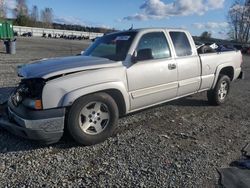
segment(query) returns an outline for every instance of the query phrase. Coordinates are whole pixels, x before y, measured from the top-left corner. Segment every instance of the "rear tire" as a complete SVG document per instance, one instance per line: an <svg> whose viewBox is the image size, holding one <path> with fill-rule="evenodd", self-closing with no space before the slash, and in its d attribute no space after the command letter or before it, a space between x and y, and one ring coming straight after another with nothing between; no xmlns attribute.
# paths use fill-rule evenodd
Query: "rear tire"
<svg viewBox="0 0 250 188"><path fill-rule="evenodd" d="M220 105L225 103L230 90L230 85L231 81L229 77L226 75L220 75L217 83L214 89L207 92L207 96L209 104L214 105Z"/></svg>
<svg viewBox="0 0 250 188"><path fill-rule="evenodd" d="M70 110L68 115L67 128L68 131L75 141L83 145L93 145L102 142L112 135L114 129L118 122L119 113L117 105L113 98L109 95L105 93L97 93L91 95L85 96L75 101Z"/></svg>

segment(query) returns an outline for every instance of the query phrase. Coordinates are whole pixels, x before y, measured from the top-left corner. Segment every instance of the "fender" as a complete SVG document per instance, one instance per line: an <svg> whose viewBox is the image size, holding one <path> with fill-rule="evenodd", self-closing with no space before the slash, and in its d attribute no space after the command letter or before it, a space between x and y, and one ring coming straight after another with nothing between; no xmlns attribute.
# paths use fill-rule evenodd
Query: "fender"
<svg viewBox="0 0 250 188"><path fill-rule="evenodd" d="M103 91L113 89L120 91L124 99L125 102L126 114L129 110L130 104L129 95L127 90L123 83L119 82L107 82L109 83L104 83L96 85L89 86L72 91L66 94L63 98L61 104L61 106L68 107L66 106L71 106L75 101L76 100L81 97L89 94Z"/></svg>
<svg viewBox="0 0 250 188"><path fill-rule="evenodd" d="M219 76L220 73L222 69L228 67L232 67L234 70L235 73L235 67L231 64L233 63L223 63L225 64L220 64L216 69L214 81L212 87L212 89L214 89L218 80Z"/></svg>

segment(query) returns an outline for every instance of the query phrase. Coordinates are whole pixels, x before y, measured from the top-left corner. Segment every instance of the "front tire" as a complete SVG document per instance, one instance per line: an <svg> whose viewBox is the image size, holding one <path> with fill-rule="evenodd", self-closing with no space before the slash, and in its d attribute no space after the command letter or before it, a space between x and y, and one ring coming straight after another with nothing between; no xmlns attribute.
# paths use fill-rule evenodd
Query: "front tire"
<svg viewBox="0 0 250 188"><path fill-rule="evenodd" d="M212 105L220 105L225 103L229 93L230 89L230 85L231 81L229 77L226 75L220 75L217 83L214 89L207 92L207 94L208 102Z"/></svg>
<svg viewBox="0 0 250 188"><path fill-rule="evenodd" d="M83 145L93 145L102 142L111 136L118 121L119 114L117 105L113 98L109 95L105 93L98 93L86 96L85 96L75 101L70 110L68 115L67 128L68 131L75 141Z"/></svg>

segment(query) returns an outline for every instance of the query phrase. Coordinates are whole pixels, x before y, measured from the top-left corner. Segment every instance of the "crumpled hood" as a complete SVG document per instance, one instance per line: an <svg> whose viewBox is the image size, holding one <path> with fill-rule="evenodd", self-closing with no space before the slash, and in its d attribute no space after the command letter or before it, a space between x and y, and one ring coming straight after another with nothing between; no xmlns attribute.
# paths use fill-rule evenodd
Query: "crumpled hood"
<svg viewBox="0 0 250 188"><path fill-rule="evenodd" d="M76 72L87 70L118 66L121 64L120 63L103 58L87 56L71 56L73 57L69 57L57 58L40 60L30 64L27 64L18 69L18 75L25 78L42 78L47 79L51 77L63 74L71 73Z"/></svg>

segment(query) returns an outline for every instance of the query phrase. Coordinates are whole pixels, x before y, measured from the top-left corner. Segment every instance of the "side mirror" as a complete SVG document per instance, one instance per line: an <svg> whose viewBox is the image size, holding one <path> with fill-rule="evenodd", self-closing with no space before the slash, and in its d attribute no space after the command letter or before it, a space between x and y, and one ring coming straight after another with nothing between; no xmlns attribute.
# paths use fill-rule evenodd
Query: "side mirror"
<svg viewBox="0 0 250 188"><path fill-rule="evenodd" d="M153 59L153 56L152 49L146 48L148 49L142 49L136 52L135 53L132 57L132 62L135 63L139 61L142 61L149 60Z"/></svg>

